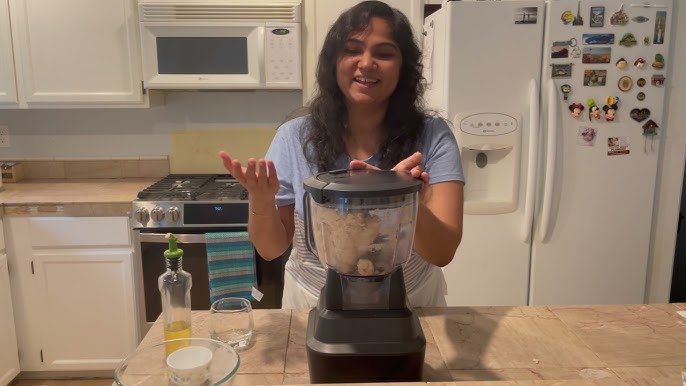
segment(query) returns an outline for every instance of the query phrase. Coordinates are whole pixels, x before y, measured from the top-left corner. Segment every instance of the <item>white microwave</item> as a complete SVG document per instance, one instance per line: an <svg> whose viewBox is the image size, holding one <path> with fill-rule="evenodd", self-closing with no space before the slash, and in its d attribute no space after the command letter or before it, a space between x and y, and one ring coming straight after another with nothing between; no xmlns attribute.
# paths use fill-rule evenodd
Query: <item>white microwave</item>
<svg viewBox="0 0 686 386"><path fill-rule="evenodd" d="M301 22L301 5L299 0L244 0L240 1L214 0L138 0L144 85L146 89L198 90L267 89L293 90L302 88Z"/></svg>

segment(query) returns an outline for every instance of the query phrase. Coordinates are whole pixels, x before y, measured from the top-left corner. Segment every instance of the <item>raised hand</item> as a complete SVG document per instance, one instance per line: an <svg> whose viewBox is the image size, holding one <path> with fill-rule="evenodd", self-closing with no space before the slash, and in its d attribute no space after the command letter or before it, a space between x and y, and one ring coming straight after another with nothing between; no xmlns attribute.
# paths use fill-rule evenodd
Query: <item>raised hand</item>
<svg viewBox="0 0 686 386"><path fill-rule="evenodd" d="M231 175L248 191L251 201L255 199L261 200L266 199L273 201L275 196L279 189L279 182L274 162L261 159L257 161L253 158L248 159L247 163L247 167L243 167L238 159L233 159L224 151L220 151L219 155L222 160L224 166Z"/></svg>

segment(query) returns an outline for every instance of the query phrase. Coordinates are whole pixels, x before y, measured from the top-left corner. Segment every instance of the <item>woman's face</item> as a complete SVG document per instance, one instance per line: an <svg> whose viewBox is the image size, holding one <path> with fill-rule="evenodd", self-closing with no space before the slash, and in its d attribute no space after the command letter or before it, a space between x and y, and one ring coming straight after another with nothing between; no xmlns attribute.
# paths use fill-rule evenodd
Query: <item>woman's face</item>
<svg viewBox="0 0 686 386"><path fill-rule="evenodd" d="M348 104L385 104L395 89L398 82L402 59L401 51L393 40L389 24L385 20L372 16L368 28L361 32L351 34L345 44L342 52L338 58L336 72L338 86L346 98Z"/></svg>

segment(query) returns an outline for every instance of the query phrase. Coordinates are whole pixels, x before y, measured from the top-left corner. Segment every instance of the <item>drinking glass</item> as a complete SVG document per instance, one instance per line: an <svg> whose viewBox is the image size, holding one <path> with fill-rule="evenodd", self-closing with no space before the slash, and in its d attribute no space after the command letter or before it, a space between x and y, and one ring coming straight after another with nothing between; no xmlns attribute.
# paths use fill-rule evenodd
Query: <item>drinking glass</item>
<svg viewBox="0 0 686 386"><path fill-rule="evenodd" d="M209 325L210 333L211 338L228 344L237 349L247 347L252 336L254 322L251 305L249 301L243 298L228 297L217 300L211 305Z"/></svg>

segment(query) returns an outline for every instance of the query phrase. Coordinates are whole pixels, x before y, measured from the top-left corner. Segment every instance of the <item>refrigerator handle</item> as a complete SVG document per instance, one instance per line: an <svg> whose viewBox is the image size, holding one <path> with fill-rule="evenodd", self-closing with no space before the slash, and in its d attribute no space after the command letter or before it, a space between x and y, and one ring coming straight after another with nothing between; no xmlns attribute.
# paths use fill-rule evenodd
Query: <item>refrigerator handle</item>
<svg viewBox="0 0 686 386"><path fill-rule="evenodd" d="M529 83L529 121L530 125L529 136L529 144L527 174L524 209L524 220L522 226L522 238L525 243L530 242L534 210L535 189L536 179L536 169L538 157L538 140L540 128L540 112L538 99L539 95L539 90L538 85L535 79L531 79Z"/></svg>
<svg viewBox="0 0 686 386"><path fill-rule="evenodd" d="M547 113L548 118L547 125L547 151L545 175L545 181L543 191L543 196L539 240L544 241L548 235L552 204L552 199L554 183L554 173L556 164L557 140L557 129L558 113L557 98L554 81L551 78L548 82L548 109Z"/></svg>

